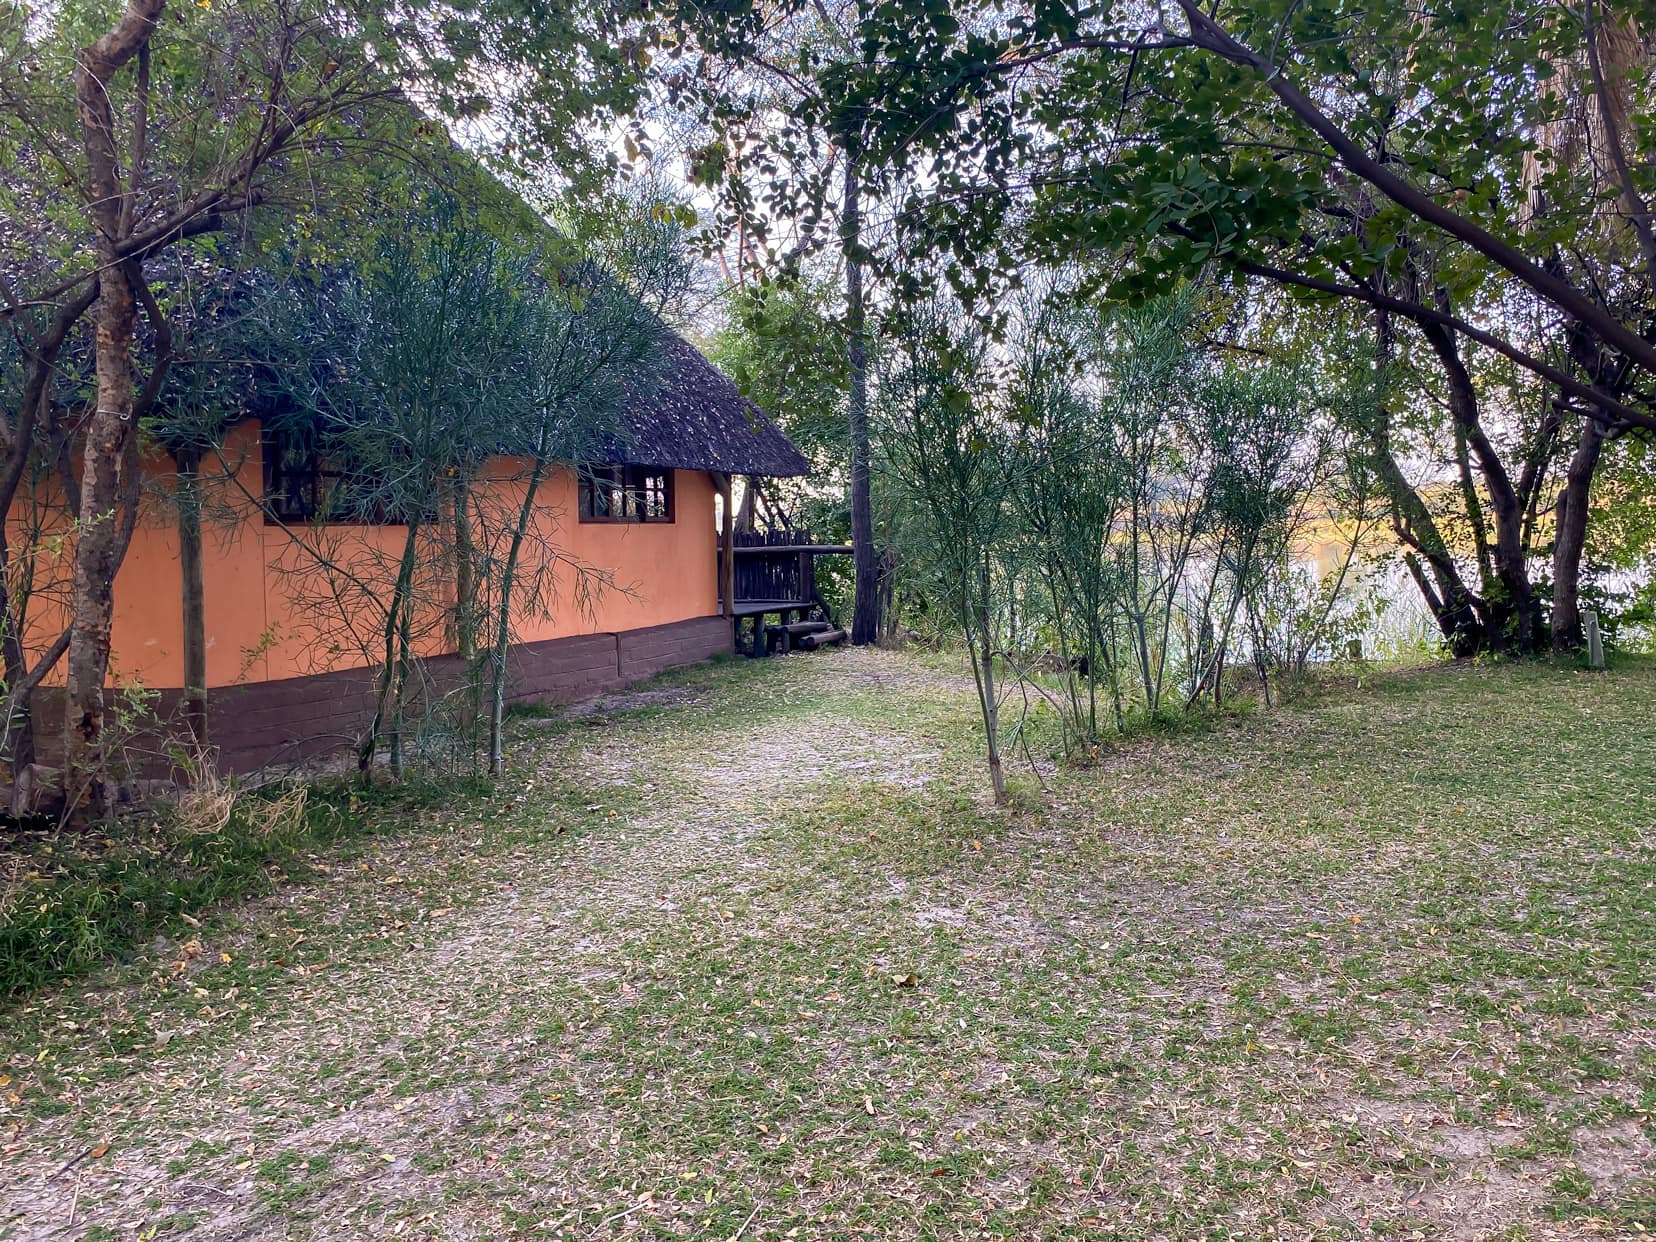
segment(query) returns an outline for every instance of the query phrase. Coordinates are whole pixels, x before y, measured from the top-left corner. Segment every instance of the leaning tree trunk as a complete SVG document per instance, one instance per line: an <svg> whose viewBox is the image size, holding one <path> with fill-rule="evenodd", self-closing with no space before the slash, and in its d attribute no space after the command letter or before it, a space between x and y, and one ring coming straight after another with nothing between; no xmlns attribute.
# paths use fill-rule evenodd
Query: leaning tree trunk
<svg viewBox="0 0 1656 1242"><path fill-rule="evenodd" d="M1499 453L1482 429L1478 395L1452 332L1438 324L1422 323L1422 331L1442 364L1448 383L1448 403L1453 420L1481 474L1488 499L1495 535L1492 551L1495 581L1484 583L1485 622L1488 646L1499 651L1510 644L1518 653L1531 654L1539 648L1542 630L1539 601L1530 582L1523 538L1525 511Z"/></svg>
<svg viewBox="0 0 1656 1242"><path fill-rule="evenodd" d="M3 716L4 740L14 777L35 760L35 723L33 715L33 688L63 655L61 638L30 668L22 639L27 627L26 609L35 571L31 560L13 565L6 521L0 520L0 639L5 687ZM0 518L8 518L31 461L38 428L50 416L58 359L71 329L92 306L98 291L94 281L60 309L45 332L31 337L25 332L26 376L14 416L0 433ZM31 528L20 532L29 545L37 541L38 531Z"/></svg>
<svg viewBox="0 0 1656 1242"><path fill-rule="evenodd" d="M860 194L856 157L849 149L846 153L842 231L846 246L846 285L849 380L848 411L850 450L850 509L855 578L851 641L860 646L878 639L879 617L879 565L874 543L871 491L871 474L866 353L866 314L863 285L864 272L859 250L861 229Z"/></svg>
<svg viewBox="0 0 1656 1242"><path fill-rule="evenodd" d="M357 754L359 772L366 781L371 775L373 762L382 737L392 737L400 749L400 722L396 719L401 707L402 671L406 657L399 658L407 610L411 609L420 523L411 520L406 529L404 546L390 598L386 606L381 637L383 642L383 663L375 690L375 709L366 732L358 741Z"/></svg>
<svg viewBox="0 0 1656 1242"><path fill-rule="evenodd" d="M1591 419L1585 419L1557 501L1553 563L1553 601L1550 626L1551 645L1554 652L1565 653L1579 649L1584 640L1579 601L1581 568L1589 517L1590 489L1606 437L1603 425Z"/></svg>
<svg viewBox="0 0 1656 1242"><path fill-rule="evenodd" d="M32 694L22 689L27 673L27 658L22 639L23 613L13 600L9 580L11 564L5 522L0 519L0 628L0 659L8 695L6 719L2 722L5 733L3 740L13 777L35 760L35 744L32 715Z"/></svg>
<svg viewBox="0 0 1656 1242"><path fill-rule="evenodd" d="M1392 448L1391 411L1383 397L1371 424L1365 428L1369 462L1386 494L1394 531L1409 551L1403 559L1452 654L1459 659L1477 654L1485 646L1486 632L1480 612L1482 602L1465 586L1445 538L1430 511L1400 467ZM1382 372L1391 365L1395 336L1390 313L1376 310L1376 366Z"/></svg>

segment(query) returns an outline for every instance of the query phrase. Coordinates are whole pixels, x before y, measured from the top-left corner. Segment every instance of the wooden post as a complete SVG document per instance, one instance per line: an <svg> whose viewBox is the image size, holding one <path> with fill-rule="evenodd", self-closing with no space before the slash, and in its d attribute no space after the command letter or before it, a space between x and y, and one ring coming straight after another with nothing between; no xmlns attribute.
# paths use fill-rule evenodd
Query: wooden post
<svg viewBox="0 0 1656 1242"><path fill-rule="evenodd" d="M735 613L734 588L734 520L731 477L727 472L713 475L722 501L721 546L719 569L719 593L722 615L733 618Z"/></svg>
<svg viewBox="0 0 1656 1242"><path fill-rule="evenodd" d="M1596 610L1589 609L1582 612L1585 628L1588 647L1589 667L1602 670L1605 664L1601 630Z"/></svg>

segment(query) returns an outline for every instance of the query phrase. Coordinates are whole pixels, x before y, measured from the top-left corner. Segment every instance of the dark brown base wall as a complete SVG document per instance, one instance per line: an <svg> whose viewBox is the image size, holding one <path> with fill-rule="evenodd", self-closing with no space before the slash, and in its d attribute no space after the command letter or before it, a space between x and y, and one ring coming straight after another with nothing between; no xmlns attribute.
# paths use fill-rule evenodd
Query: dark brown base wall
<svg viewBox="0 0 1656 1242"><path fill-rule="evenodd" d="M373 717L376 670L356 669L304 677L213 688L208 693L208 728L221 770L240 773L281 766L349 750ZM515 646L510 656L510 703L572 703L626 686L666 669L697 663L732 650L733 640L730 620L716 615L630 631L576 636ZM457 655L426 659L420 666L422 700L418 707L434 720L462 709L451 701L465 683L464 664ZM132 747L148 770L166 769L166 734L179 734L179 690L160 690L151 712L163 723L162 729L144 728ZM54 763L61 752L62 691L44 688L36 694L35 718L40 724L37 746L41 762Z"/></svg>

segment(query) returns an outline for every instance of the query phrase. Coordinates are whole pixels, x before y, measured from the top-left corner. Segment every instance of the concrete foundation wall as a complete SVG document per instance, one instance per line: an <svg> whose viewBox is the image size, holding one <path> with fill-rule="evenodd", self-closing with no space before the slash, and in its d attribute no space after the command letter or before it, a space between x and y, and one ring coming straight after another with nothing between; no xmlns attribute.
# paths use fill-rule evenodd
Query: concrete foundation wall
<svg viewBox="0 0 1656 1242"><path fill-rule="evenodd" d="M375 669L349 670L208 689L208 732L223 771L243 773L348 751L372 719L375 700ZM509 654L509 703L576 703L620 688L669 668L697 663L732 649L732 629L728 619L714 615L621 632L569 636L518 645ZM162 726L145 729L132 748L147 769L166 767L166 737L182 731L179 690L160 690L151 710ZM453 691L464 684L464 666L457 655L425 660L420 667L425 711L440 714ZM43 687L35 695L38 759L51 765L61 754L62 694L57 688Z"/></svg>

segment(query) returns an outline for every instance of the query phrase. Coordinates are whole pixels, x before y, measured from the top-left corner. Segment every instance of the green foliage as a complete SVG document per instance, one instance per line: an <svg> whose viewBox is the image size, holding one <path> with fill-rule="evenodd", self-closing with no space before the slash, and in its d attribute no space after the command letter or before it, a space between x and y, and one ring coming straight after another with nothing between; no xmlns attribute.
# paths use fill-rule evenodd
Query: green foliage
<svg viewBox="0 0 1656 1242"><path fill-rule="evenodd" d="M844 336L836 316L838 293L825 281L800 274L760 282L734 291L727 306L731 324L713 343L711 357L749 399L767 412L812 461L818 472L832 476L843 471L848 454L845 397L848 374Z"/></svg>
<svg viewBox="0 0 1656 1242"><path fill-rule="evenodd" d="M1645 336L1656 291L1655 132L1648 122L1656 80L1642 5L1618 2L1559 13L1543 5L1515 11L1449 3L1372 7L1335 0L1227 0L1219 5L1005 4L988 0L887 0L856 9L843 42L828 51L806 44L798 61L797 106L766 113L765 151L803 149L822 131L856 155L866 184L898 197L895 238L875 250L896 269L889 287L901 303L923 299L942 274L974 315L1004 325L1008 290L1034 272L1069 271L1119 301L1147 305L1180 280L1229 281L1249 308L1241 336L1277 337L1266 351L1315 356L1327 335L1349 335L1341 316L1361 314L1390 390L1367 427L1368 469L1388 498L1424 596L1456 650L1535 646L1542 631L1530 564L1546 552L1548 495L1583 411L1596 408L1616 433L1656 430L1656 350ZM769 31L811 25L809 4L669 7L701 47L748 62L763 54ZM787 159L755 161L765 192L792 204L800 196ZM1402 465L1424 453L1459 483L1425 497ZM1554 571L1573 582L1577 567L1560 551ZM1260 283L1276 291L1261 314Z"/></svg>
<svg viewBox="0 0 1656 1242"><path fill-rule="evenodd" d="M104 519L137 509L137 472L119 468L163 394L173 401L149 427L169 450L190 457L213 444L231 414L226 394L195 391L165 393L173 354L171 316L181 305L225 309L210 287L180 301L179 292L222 276L225 249L258 253L273 235L319 245L312 262L338 262L325 252L342 235L314 225L337 199L364 207L391 157L430 154L433 113L486 134L491 156L517 172L550 161L561 184L590 188L609 165L594 138L633 101L644 60L628 32L633 12L604 5L542 7L530 21L515 0L457 0L436 7L318 2L222 4L137 0L127 5L74 1L0 9L0 261L0 310L10 339L3 362L4 517L7 522L38 431L68 492L77 455L83 523L73 548L67 713L86 727L66 734L65 786L101 790L100 700L108 674L111 595L126 543ZM411 553L420 498L411 454L436 454L442 419L405 420L401 444L380 460L391 476L341 496L347 513L407 518ZM478 322L468 344L497 341L509 303L472 302L469 314L402 353L402 380L431 383L467 321ZM89 316L96 319L97 400L88 405L84 374L59 369L60 355L81 345ZM7 643L8 726L45 668L24 669L31 655ZM7 591L0 628L19 635L26 621ZM171 266L175 288L152 286L155 266ZM0 580L20 577L0 546ZM407 414L418 396L380 406ZM314 377L313 357L294 363Z"/></svg>
<svg viewBox="0 0 1656 1242"><path fill-rule="evenodd" d="M932 604L951 619L969 652L985 734L989 770L998 803L1007 797L1002 767L996 666L1009 648L1007 598L1015 592L1018 529L1011 502L1015 484L1015 459L991 398L993 391L986 342L961 324L946 302L938 301L904 318L888 352L880 385L882 431L878 441L899 504L913 514L911 552Z"/></svg>
<svg viewBox="0 0 1656 1242"><path fill-rule="evenodd" d="M521 365L536 349L531 260L439 207L437 213L412 214L389 223L355 266L323 272L290 288L299 313L275 308L275 330L294 329L271 372L280 377L294 412L281 421L288 429L304 433L346 475L327 500L334 520L375 515L401 523L420 522L435 509L445 476L518 439L529 420L531 394Z"/></svg>
<svg viewBox="0 0 1656 1242"><path fill-rule="evenodd" d="M1135 6L940 4L889 0L866 13L860 27L867 58L832 82L831 105L864 118L870 150L904 172L925 168L937 184L925 219L971 279L994 268L1007 243L1069 258L1077 247L1126 257L1117 288L1139 298L1215 259L1269 259L1287 249L1304 275L1347 281L1406 270L1408 244L1431 232L1409 208L1379 193L1361 199L1362 229L1345 228L1355 192L1326 138L1273 87L1273 71L1312 91L1361 149L1387 152L1394 174L1451 198L1456 212L1503 240L1537 254L1578 241L1603 203L1603 171L1558 149L1537 153L1535 137L1547 127L1582 124L1570 85L1586 75L1582 21L1445 4L1418 9L1272 0L1239 0L1211 10L1220 34L1196 22L1194 5L1155 16ZM1494 277L1496 265L1470 245L1436 248L1432 270L1456 301L1474 296ZM1034 211L1027 234L1011 238L994 226L1019 185L1032 185ZM1620 65L1618 86L1636 100L1649 88L1649 68ZM1632 238L1624 232L1595 239L1624 261ZM1609 26L1635 14L1634 6L1600 6L1599 21ZM1648 162L1638 169L1636 191L1648 197L1656 188ZM1056 72L1017 76L1016 66L1032 60L1056 65ZM1628 143L1640 152L1652 139L1636 122ZM1539 214L1526 213L1526 194L1545 204Z"/></svg>
<svg viewBox="0 0 1656 1242"><path fill-rule="evenodd" d="M930 624L994 651L1023 686L1059 713L1066 752L1090 755L1107 734L1127 734L1139 720L1183 719L1208 695L1216 706L1238 686L1226 667L1248 665L1268 702L1279 679L1299 677L1311 657L1335 658L1349 629L1372 617L1354 561L1374 518L1361 507L1339 514L1339 532L1349 537L1343 558L1322 580L1303 564L1307 534L1319 522L1333 528L1331 475L1342 461L1342 444L1306 359L1239 357L1198 343L1215 307L1211 289L1186 286L1135 309L1098 303L1056 282L1029 293L1009 315L1006 339L995 354L974 348L965 316L942 307L920 321L927 333L894 343L880 387L888 412L880 431L897 510L912 515L903 553Z"/></svg>
<svg viewBox="0 0 1656 1242"><path fill-rule="evenodd" d="M221 903L265 892L281 881L312 875L316 851L399 826L412 810L452 800L464 787L404 785L395 790L316 789L309 798L295 798L292 789L278 786L240 790L230 787L214 795L225 803L223 822L205 829L185 812L198 804L183 802L177 811L122 819L93 834L47 831L8 834L6 860L8 868L0 899L0 998L95 969L159 934L180 932Z"/></svg>
<svg viewBox="0 0 1656 1242"><path fill-rule="evenodd" d="M621 402L654 383L661 326L641 296L669 299L682 270L671 262L676 234L663 238L651 227L607 239L616 254L630 240L645 259L622 270L660 284L635 294L563 236L542 230L534 247L497 237L463 206L441 199L386 223L353 264L300 271L286 283L270 323L267 373L280 378L287 407L270 421L284 433L282 451L326 462L331 479L308 529L289 531L302 563L295 590L319 636L380 671L376 716L358 751L365 771L384 735L394 769L403 765L405 711L459 755L475 758L474 731L485 716L492 722L490 750L498 762L498 720L505 692L507 647L522 614L587 609L596 590L614 587L605 566L590 570L554 543L537 515L537 487L555 461L588 461L618 440ZM478 693L422 698L418 651L446 636L451 621L462 652L476 666L482 634L488 633L489 712ZM395 555L327 536L328 522L387 522L402 528ZM445 574L454 584L455 610L428 607L428 595ZM504 457L517 474L488 473Z"/></svg>
<svg viewBox="0 0 1656 1242"><path fill-rule="evenodd" d="M1656 553L1656 442L1631 435L1609 445L1594 482L1593 513L1588 553L1591 561L1606 570L1622 574L1647 572Z"/></svg>

